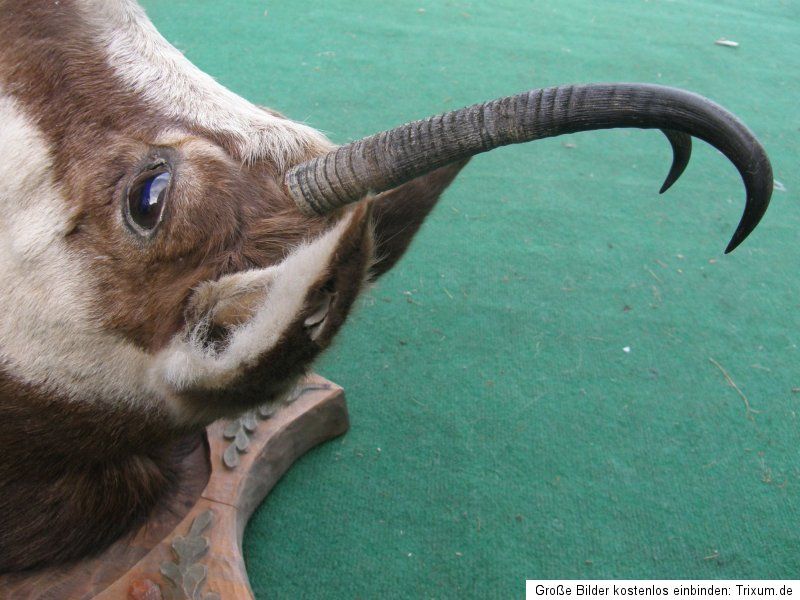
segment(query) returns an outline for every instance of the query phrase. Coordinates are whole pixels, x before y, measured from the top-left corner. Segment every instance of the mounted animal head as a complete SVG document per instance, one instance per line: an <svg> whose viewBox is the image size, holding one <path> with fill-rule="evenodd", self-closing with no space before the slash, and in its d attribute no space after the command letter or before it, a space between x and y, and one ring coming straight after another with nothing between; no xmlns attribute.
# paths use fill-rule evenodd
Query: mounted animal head
<svg viewBox="0 0 800 600"><path fill-rule="evenodd" d="M589 85L537 90L410 124L337 149L317 131L247 102L199 71L158 34L141 9L131 0L66 0L59 2L4 2L0 36L0 192L3 253L0 322L3 389L6 395L38 394L73 402L160 412L178 425L200 425L284 393L342 325L364 282L395 263L438 196L467 158L501 145L583 130L617 127L661 128L673 146L675 161L662 191L674 182L688 162L692 134L716 146L738 167L747 189L747 209L728 249L735 247L754 228L766 208L772 183L768 159L750 132L730 113L703 98L678 90L648 85Z"/></svg>
<svg viewBox="0 0 800 600"><path fill-rule="evenodd" d="M138 409L163 411L178 424L204 424L285 392L339 329L365 281L395 262L456 168L404 187L402 183L501 145L589 129L620 127L661 128L672 144L676 160L663 189L672 184L688 162L691 134L706 140L726 154L740 170L747 189L747 208L728 250L742 241L765 211L772 185L769 164L758 142L741 123L719 106L688 92L648 85L591 85L537 90L418 122L336 149L318 132L241 99L198 70L160 36L133 1L66 0L54 6L52 2L5 3L0 31L0 197L3 203L2 309L0 313L0 351L3 357L2 377L69 402L121 404Z"/></svg>
<svg viewBox="0 0 800 600"><path fill-rule="evenodd" d="M772 187L771 168L762 148L745 126L721 107L690 93L658 86L625 84L575 86L537 90L409 124L337 149L315 130L245 101L198 70L161 37L133 0L0 0L0 362L0 510L16 517L0 526L0 572L76 557L107 544L150 509L171 478L168 442L223 416L231 416L286 393L341 327L365 282L394 266L444 189L471 156L499 146L570 132L617 127L663 129L674 151L673 164L662 192L676 180L687 164L694 135L721 149L740 171L747 193L746 210L727 250L733 249L753 230L767 207ZM87 530L86 512L96 519Z"/></svg>

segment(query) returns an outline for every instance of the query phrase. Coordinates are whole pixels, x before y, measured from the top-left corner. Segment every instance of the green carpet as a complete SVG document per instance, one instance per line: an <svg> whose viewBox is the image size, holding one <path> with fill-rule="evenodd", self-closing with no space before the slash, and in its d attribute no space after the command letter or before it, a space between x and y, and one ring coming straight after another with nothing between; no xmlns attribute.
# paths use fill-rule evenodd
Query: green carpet
<svg viewBox="0 0 800 600"><path fill-rule="evenodd" d="M270 2L148 0L144 3L158 28L196 64L245 97L324 130L340 143L429 114L533 87L588 81L645 81L684 87L708 96L741 116L768 148L780 186L761 227L731 256L721 255L743 209L744 191L736 171L719 153L699 141L685 177L663 198L656 194L671 161L668 144L659 133L632 130L588 133L502 149L475 159L446 194L404 261L365 297L317 371L346 388L353 423L349 434L307 454L284 478L251 520L243 547L257 598L522 598L525 578L787 578L800 573L800 436L799 432L800 250L797 245L800 138L800 4L793 0L666 1L506 0ZM737 49L714 44L719 37L737 41Z"/></svg>

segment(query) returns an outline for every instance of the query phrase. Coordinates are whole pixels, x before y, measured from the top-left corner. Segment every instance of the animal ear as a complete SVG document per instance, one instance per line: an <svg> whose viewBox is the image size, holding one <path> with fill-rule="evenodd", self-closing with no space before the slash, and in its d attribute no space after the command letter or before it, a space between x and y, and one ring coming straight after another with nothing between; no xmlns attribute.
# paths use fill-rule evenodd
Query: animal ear
<svg viewBox="0 0 800 600"><path fill-rule="evenodd" d="M371 271L372 278L376 279L392 268L404 253L425 219L436 204L440 196L468 161L467 159L438 169L375 196L373 203L372 217L374 225L375 261Z"/></svg>

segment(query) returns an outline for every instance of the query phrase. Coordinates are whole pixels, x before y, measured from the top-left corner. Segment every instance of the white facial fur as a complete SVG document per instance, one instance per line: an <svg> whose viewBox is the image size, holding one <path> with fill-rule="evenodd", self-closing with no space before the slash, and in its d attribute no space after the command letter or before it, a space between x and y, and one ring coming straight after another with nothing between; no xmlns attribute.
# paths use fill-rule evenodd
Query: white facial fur
<svg viewBox="0 0 800 600"><path fill-rule="evenodd" d="M253 315L245 322L233 330L223 351L217 352L207 346L205 339L206 330L202 325L174 338L171 344L157 355L150 372L152 386L159 389L179 419L191 417L183 414L178 394L193 389L222 389L277 344L285 330L293 323L304 306L305 299L312 286L320 280L330 263L335 250L352 217L352 213L330 230L311 242L300 245L284 261L273 267L236 273L203 285L212 288L201 292L215 303L239 293L261 293L263 297Z"/></svg>
<svg viewBox="0 0 800 600"><path fill-rule="evenodd" d="M87 276L88 270L80 258L69 250L64 239L71 226L70 210L52 177L53 169L48 147L41 133L15 102L4 95L0 89L0 354L5 371L22 380L74 399L101 398L111 401L140 402L149 397L144 388L142 374L148 357L133 346L98 330L91 317L92 295Z"/></svg>
<svg viewBox="0 0 800 600"><path fill-rule="evenodd" d="M223 133L235 140L244 162L253 162L266 157L273 159L282 171L288 164L305 160L310 152L321 153L333 149L331 143L319 132L305 125L271 115L220 85L211 77L198 69L160 35L137 3L132 0L78 0L85 17L97 32L99 45L106 51L108 64L126 87L135 91L164 114L184 120L211 131Z"/></svg>

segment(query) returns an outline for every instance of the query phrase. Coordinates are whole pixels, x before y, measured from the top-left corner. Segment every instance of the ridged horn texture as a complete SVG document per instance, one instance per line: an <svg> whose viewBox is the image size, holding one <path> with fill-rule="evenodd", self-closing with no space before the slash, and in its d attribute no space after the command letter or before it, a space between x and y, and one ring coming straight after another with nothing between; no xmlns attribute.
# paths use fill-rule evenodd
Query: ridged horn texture
<svg viewBox="0 0 800 600"><path fill-rule="evenodd" d="M688 163L691 151L691 135L704 140L725 154L737 168L744 182L747 196L744 214L725 252L730 252L743 241L756 226L767 208L773 187L771 166L765 151L750 130L731 113L706 98L680 89L648 84L589 84L538 89L472 106L403 125L345 145L325 155L297 165L286 173L285 185L301 210L308 214L324 214L365 197L369 193L384 191L445 165L501 146L582 131L625 127L662 129L673 148L673 164L661 191L665 191L680 175Z"/></svg>

